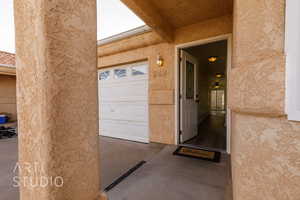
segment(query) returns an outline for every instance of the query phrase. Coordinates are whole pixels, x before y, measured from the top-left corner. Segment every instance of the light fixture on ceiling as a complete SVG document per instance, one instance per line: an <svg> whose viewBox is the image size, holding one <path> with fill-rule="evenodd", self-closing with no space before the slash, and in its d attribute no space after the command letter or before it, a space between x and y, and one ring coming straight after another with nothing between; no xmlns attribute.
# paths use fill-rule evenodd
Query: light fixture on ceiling
<svg viewBox="0 0 300 200"><path fill-rule="evenodd" d="M212 63L216 62L218 58L216 56L212 56L208 58L208 60L211 64Z"/></svg>
<svg viewBox="0 0 300 200"><path fill-rule="evenodd" d="M163 67L164 62L163 58L159 55L157 57L157 62L156 62L159 67Z"/></svg>
<svg viewBox="0 0 300 200"><path fill-rule="evenodd" d="M216 78L222 78L223 76L223 74L221 73L216 73L215 77L216 75Z"/></svg>
<svg viewBox="0 0 300 200"><path fill-rule="evenodd" d="M214 85L214 89L219 89L220 87L220 83L219 82L215 82Z"/></svg>

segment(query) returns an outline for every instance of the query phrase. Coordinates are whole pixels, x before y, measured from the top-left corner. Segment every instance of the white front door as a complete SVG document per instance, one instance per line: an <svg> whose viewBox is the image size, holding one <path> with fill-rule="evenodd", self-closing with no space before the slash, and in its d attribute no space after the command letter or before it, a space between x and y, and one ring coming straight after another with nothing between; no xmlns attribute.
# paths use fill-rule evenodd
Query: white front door
<svg viewBox="0 0 300 200"><path fill-rule="evenodd" d="M197 79L197 60L192 56L185 51L181 49L180 75L180 115L181 113L180 122L180 128L181 132L180 137L180 142L182 143L196 136L198 133L197 112L198 112L197 106L198 106L197 100L198 102Z"/></svg>
<svg viewBox="0 0 300 200"><path fill-rule="evenodd" d="M138 63L115 67L99 70L99 127L100 135L147 143L149 142L148 106L148 67L147 63L143 62L142 63Z"/></svg>

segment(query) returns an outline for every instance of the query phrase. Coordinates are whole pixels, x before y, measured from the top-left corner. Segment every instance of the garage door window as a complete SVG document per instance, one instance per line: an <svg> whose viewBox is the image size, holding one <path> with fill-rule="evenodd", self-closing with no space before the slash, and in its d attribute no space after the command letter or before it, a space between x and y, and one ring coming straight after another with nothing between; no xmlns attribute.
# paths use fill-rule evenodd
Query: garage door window
<svg viewBox="0 0 300 200"><path fill-rule="evenodd" d="M147 68L144 64L143 66L135 66L131 68L132 70L132 75L135 76L139 75L143 75L147 74Z"/></svg>
<svg viewBox="0 0 300 200"><path fill-rule="evenodd" d="M110 75L110 71L103 71L105 72L101 72L100 75L99 79L101 80L105 80L109 79Z"/></svg>
<svg viewBox="0 0 300 200"><path fill-rule="evenodd" d="M124 77L128 76L127 75L127 70L125 69L115 69L114 72L114 77L117 79Z"/></svg>

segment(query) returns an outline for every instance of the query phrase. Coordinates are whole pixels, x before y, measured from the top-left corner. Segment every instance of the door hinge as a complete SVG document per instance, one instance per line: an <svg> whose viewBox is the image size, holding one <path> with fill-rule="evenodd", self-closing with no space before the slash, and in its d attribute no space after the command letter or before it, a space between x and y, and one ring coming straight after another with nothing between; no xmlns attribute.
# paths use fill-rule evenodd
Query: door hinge
<svg viewBox="0 0 300 200"><path fill-rule="evenodd" d="M181 144L183 140L183 134L182 130L179 130L179 144Z"/></svg>
<svg viewBox="0 0 300 200"><path fill-rule="evenodd" d="M179 136L181 137L183 133L181 129L179 132Z"/></svg>

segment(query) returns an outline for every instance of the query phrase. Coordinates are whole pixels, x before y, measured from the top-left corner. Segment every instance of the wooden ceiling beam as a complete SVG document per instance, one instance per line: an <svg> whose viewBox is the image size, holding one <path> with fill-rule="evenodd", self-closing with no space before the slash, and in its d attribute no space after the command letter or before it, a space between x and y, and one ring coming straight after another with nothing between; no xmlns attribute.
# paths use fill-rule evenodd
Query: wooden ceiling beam
<svg viewBox="0 0 300 200"><path fill-rule="evenodd" d="M171 24L168 23L166 19L163 18L156 7L152 4L150 0L120 0L139 17L150 27L161 36L163 40L170 43L174 41L174 29Z"/></svg>

